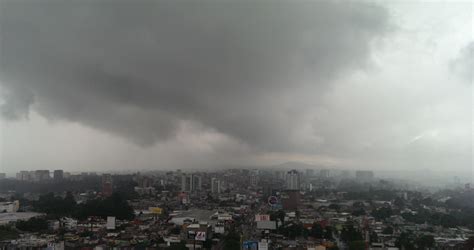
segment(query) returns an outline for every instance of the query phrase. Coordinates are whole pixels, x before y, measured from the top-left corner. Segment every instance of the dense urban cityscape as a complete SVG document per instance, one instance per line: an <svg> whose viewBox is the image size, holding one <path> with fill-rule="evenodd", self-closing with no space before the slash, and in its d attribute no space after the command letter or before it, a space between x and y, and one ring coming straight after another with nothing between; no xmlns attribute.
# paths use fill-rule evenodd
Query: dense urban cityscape
<svg viewBox="0 0 474 250"><path fill-rule="evenodd" d="M72 174L61 170L19 171L14 179L0 176L0 249L26 248L65 249L218 249L398 249L472 249L474 245L474 192L469 183L454 182L451 186L432 191L414 183L377 178L373 171L357 171L322 169L289 170L249 169L229 169L231 170L191 172L178 170L164 172L156 171L128 174L95 173L89 172Z"/></svg>
<svg viewBox="0 0 474 250"><path fill-rule="evenodd" d="M337 250L474 250L474 0L0 0L0 250Z"/></svg>

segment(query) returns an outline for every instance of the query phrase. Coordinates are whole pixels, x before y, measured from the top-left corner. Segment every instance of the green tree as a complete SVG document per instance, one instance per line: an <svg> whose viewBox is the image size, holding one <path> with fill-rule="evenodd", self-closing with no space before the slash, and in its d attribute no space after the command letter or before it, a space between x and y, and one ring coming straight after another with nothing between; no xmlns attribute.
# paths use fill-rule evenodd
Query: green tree
<svg viewBox="0 0 474 250"><path fill-rule="evenodd" d="M371 214L376 220L384 220L390 217L393 213L392 209L389 207L380 207L382 208L374 209Z"/></svg>
<svg viewBox="0 0 474 250"><path fill-rule="evenodd" d="M353 241L349 242L349 249L352 250L365 250L366 248L366 242L362 240L357 240L359 241Z"/></svg>
<svg viewBox="0 0 474 250"><path fill-rule="evenodd" d="M235 230L231 230L224 238L224 249L235 250L240 250L241 246L240 245L240 236Z"/></svg>
<svg viewBox="0 0 474 250"><path fill-rule="evenodd" d="M405 202L402 198L398 197L396 197L394 201L394 205L395 205L400 208L403 208L405 206Z"/></svg>
<svg viewBox="0 0 474 250"><path fill-rule="evenodd" d="M84 205L81 205L77 211L76 216L79 218L86 218L89 216L98 216L104 218L108 216L114 216L118 219L122 219L129 220L134 218L134 213L133 209L124 198L120 193L115 193L110 197L106 198L102 200L100 199L91 200L87 201Z"/></svg>
<svg viewBox="0 0 474 250"><path fill-rule="evenodd" d="M362 208L357 208L359 209L355 209L352 213L353 216L361 216L366 215L366 213L364 209Z"/></svg>
<svg viewBox="0 0 474 250"><path fill-rule="evenodd" d="M178 235L181 233L181 230L179 226L174 226L176 227L173 227L170 231L171 234Z"/></svg>
<svg viewBox="0 0 474 250"><path fill-rule="evenodd" d="M370 241L373 242L378 242L379 240L378 236L376 232L372 231L370 234Z"/></svg>
<svg viewBox="0 0 474 250"><path fill-rule="evenodd" d="M323 229L319 223L314 223L312 226L311 231L311 235L312 237L320 239L323 238L323 233L324 235Z"/></svg>
<svg viewBox="0 0 474 250"><path fill-rule="evenodd" d="M341 239L345 242L359 241L363 239L361 232L357 231L352 225L342 229L341 234Z"/></svg>
<svg viewBox="0 0 474 250"><path fill-rule="evenodd" d="M288 225L285 227L280 228L280 232L287 237L293 239L297 237L302 236L303 231L303 227L301 224L293 223L289 225Z"/></svg>
<svg viewBox="0 0 474 250"><path fill-rule="evenodd" d="M331 226L326 226L325 228L324 237L325 239L329 239L329 240L333 239L333 231Z"/></svg>
<svg viewBox="0 0 474 250"><path fill-rule="evenodd" d="M17 229L22 230L20 231L35 232L39 232L44 231L48 229L48 222L43 218L34 217L26 221L17 221L15 225Z"/></svg>
<svg viewBox="0 0 474 250"><path fill-rule="evenodd" d="M403 232L399 237L396 242L395 245L399 248L403 248L407 250L414 250L414 241L412 237L411 236L412 234L408 232Z"/></svg>
<svg viewBox="0 0 474 250"><path fill-rule="evenodd" d="M330 209L334 209L333 210L339 211L341 207L339 206L341 205L335 204L331 204L327 207Z"/></svg>
<svg viewBox="0 0 474 250"><path fill-rule="evenodd" d="M203 248L206 249L211 249L212 247L213 242L212 241L211 239L207 239L207 240L203 242Z"/></svg>
<svg viewBox="0 0 474 250"><path fill-rule="evenodd" d="M5 240L12 240L18 238L18 232L13 228L9 226L0 226L0 241Z"/></svg>
<svg viewBox="0 0 474 250"><path fill-rule="evenodd" d="M77 204L75 199L72 193L67 191L66 196L63 200L63 209L65 209L67 211L72 212Z"/></svg>
<svg viewBox="0 0 474 250"><path fill-rule="evenodd" d="M430 235L424 235L417 238L415 242L419 249L433 248L435 243L434 237Z"/></svg>
<svg viewBox="0 0 474 250"><path fill-rule="evenodd" d="M58 196L55 196L53 192L40 196L39 200L33 204L34 210L45 213L52 217L69 216L73 214L76 208L76 202L71 192L67 192L66 196L64 199Z"/></svg>
<svg viewBox="0 0 474 250"><path fill-rule="evenodd" d="M390 235L393 234L394 231L392 227L388 226L389 227L384 228L382 232L382 234L386 234Z"/></svg>

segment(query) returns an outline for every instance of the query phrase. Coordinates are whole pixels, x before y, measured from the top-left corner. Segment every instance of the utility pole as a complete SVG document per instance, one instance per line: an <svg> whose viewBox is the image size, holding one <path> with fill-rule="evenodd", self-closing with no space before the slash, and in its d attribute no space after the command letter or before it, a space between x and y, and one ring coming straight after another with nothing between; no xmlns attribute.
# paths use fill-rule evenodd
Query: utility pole
<svg viewBox="0 0 474 250"><path fill-rule="evenodd" d="M240 237L240 249L243 250L243 235L241 232Z"/></svg>

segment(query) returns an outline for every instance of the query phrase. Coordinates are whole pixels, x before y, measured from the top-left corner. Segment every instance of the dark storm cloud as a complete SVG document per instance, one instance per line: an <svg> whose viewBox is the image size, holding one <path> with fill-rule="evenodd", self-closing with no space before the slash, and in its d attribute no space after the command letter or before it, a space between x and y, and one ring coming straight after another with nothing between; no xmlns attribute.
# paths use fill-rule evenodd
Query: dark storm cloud
<svg viewBox="0 0 474 250"><path fill-rule="evenodd" d="M199 124L204 128L214 129L248 144L267 151L286 151L290 148L299 150L298 142L292 142L290 136L296 133L305 115L331 81L342 73L363 67L369 61L371 41L385 33L389 27L387 12L381 7L363 3L290 1L74 1L3 1L0 7L1 66L0 81L6 97L1 111L7 118L23 117L31 108L49 119L74 121L108 132L129 138L139 144L148 145L174 136L181 123Z"/></svg>

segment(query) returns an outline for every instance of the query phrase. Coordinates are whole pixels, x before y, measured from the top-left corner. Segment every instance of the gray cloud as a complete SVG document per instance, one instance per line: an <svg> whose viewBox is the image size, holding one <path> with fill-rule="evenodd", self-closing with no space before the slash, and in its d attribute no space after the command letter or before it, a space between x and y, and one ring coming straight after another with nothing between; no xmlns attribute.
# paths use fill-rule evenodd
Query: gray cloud
<svg viewBox="0 0 474 250"><path fill-rule="evenodd" d="M390 28L387 11L379 6L363 3L332 2L238 1L139 1L130 2L110 1L49 1L45 2L5 1L0 6L0 35L1 39L0 82L7 95L1 111L8 118L23 117L31 108L48 119L72 121L128 138L141 145L148 145L175 137L180 124L194 124L204 130L215 130L262 151L311 151L324 141L315 132L300 134L302 124L312 119L308 113L332 82L343 73L364 67L370 60L370 48L373 40L384 35Z"/></svg>
<svg viewBox="0 0 474 250"><path fill-rule="evenodd" d="M452 71L467 81L472 84L473 78L473 74L474 68L473 64L474 42L470 42L467 46L462 49L461 50L458 57L452 61L450 66L451 66Z"/></svg>

